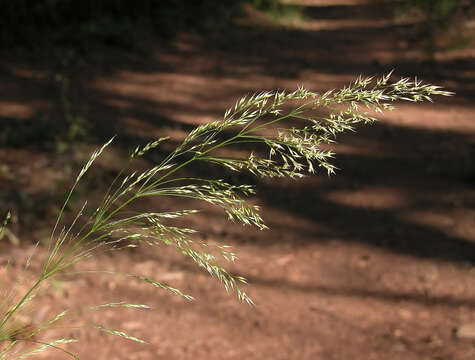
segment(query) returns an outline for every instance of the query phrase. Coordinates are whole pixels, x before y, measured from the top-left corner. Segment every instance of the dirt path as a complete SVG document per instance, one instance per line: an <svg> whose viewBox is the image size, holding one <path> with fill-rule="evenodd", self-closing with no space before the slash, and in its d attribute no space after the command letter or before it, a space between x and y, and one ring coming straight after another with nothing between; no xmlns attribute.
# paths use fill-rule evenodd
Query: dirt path
<svg viewBox="0 0 475 360"><path fill-rule="evenodd" d="M116 253L83 263L81 267L137 272L167 282L196 296L198 301L191 303L152 288L102 276L64 278L50 295L43 299L38 320L54 309L121 300L150 304L154 311L88 314L86 320L127 331L152 343L146 346L119 340L81 329L68 332L82 341L67 348L78 352L83 360L144 359L292 359L341 360L396 359L475 360L474 342L457 339L453 330L463 324L475 322L474 266L475 262L475 73L473 49L435 54L437 62L428 61L428 55L416 47L415 31L408 24L392 25L389 9L362 5L321 7L314 2L307 23L285 30L240 25L224 38L202 39L183 36L170 46L159 45L148 58L113 51L92 53L88 59L91 67L80 82L87 97L88 116L98 122L102 138L118 133L123 145L152 137L169 135L179 141L193 126L219 117L242 93L270 89L292 89L300 84L317 91L344 86L358 75L381 74L395 68L398 75L417 75L425 80L446 86L459 95L430 105L402 105L375 125L341 137L336 147L338 175L329 179L325 175L297 182L279 181L259 184L258 200L271 231L259 232L228 225L222 215L211 211L193 221L207 240L232 244L240 259L234 270L250 280L249 292L257 304L255 309L239 304L219 286L180 257L163 249ZM6 118L22 119L53 102L41 68L4 64L0 116ZM0 149L1 158L18 178L22 171L33 176L21 184L34 195L45 176L56 178L48 155L13 149ZM20 263L0 275L7 285L17 273ZM20 246L13 255L19 257L24 249ZM28 236L37 239L42 235L37 231ZM381 21L371 23L377 13ZM81 313L77 324L85 323ZM54 359L54 351L44 356Z"/></svg>

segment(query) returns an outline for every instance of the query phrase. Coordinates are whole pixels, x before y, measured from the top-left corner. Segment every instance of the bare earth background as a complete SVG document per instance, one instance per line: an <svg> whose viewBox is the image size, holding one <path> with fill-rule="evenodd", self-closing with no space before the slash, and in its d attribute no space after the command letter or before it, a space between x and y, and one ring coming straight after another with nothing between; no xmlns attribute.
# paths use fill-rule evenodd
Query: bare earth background
<svg viewBox="0 0 475 360"><path fill-rule="evenodd" d="M78 265L80 270L99 269L139 273L169 283L197 297L192 303L162 291L114 277L94 275L67 276L57 281L50 292L42 296L29 321L37 323L56 311L121 300L152 305L153 311L79 312L72 325L92 323L126 331L151 343L145 346L80 328L61 330L65 336L77 336L81 342L68 346L85 360L144 359L353 359L391 359L475 360L475 342L454 335L462 325L475 323L475 48L426 52L405 19L396 24L389 8L343 0L339 6L325 6L324 2L306 1L308 18L284 29L268 26L256 27L244 22L223 37L207 38L183 34L172 45L156 44L147 57L125 51L100 49L84 56L88 62L76 64L70 74L90 119L96 122L100 141L119 134L116 144L91 173L80 195L98 199L110 174L117 170L124 158L120 148L131 148L154 137L171 136L173 141L161 149L167 151L196 125L218 118L244 93L272 89L293 89L299 85L318 91L341 87L360 75L384 74L394 68L396 76L416 76L456 92L457 96L422 105L402 104L376 124L339 138L335 163L340 169L334 177L323 175L298 181L258 181L258 196L253 201L261 205L270 231L261 232L226 223L224 215L209 207L191 223L207 241L231 244L241 260L232 269L250 280L248 290L257 305L253 308L240 304L214 281L183 258L165 248L146 248L103 255ZM23 199L19 223L9 228L21 239L19 247L2 240L0 261L17 260L0 271L1 285L7 288L15 281L30 278L39 267L39 260L26 273L20 270L33 242L46 238L66 186L77 170L65 168L66 164L83 160L96 145L58 154L35 149L9 147L0 149L0 185ZM49 65L20 62L13 54L0 62L0 117L22 120L36 112L58 106L45 69ZM65 355L51 350L42 356L49 359L65 359ZM160 208L177 207L170 201L151 205ZM45 258L45 248L40 246L35 259Z"/></svg>

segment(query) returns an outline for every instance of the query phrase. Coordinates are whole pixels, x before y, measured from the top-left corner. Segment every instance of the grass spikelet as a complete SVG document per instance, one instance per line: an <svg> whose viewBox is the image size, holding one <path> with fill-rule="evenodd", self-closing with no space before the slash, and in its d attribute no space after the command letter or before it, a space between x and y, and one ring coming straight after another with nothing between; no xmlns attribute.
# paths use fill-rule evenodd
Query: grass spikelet
<svg viewBox="0 0 475 360"><path fill-rule="evenodd" d="M47 343L45 343L39 346L28 352L23 354L18 357L19 359L23 359L38 355L40 353L50 348L56 349L59 350L73 358L77 360L79 360L79 357L72 353L58 346L59 345L69 344L70 343L76 342L79 340L73 339L57 339L57 340Z"/></svg>
<svg viewBox="0 0 475 360"><path fill-rule="evenodd" d="M126 333L122 331L108 329L100 326L93 326L93 328L106 333L112 335L124 338L132 341L141 343L145 344L149 344L147 342L143 340L133 336L129 335Z"/></svg>
<svg viewBox="0 0 475 360"><path fill-rule="evenodd" d="M124 308L145 309L151 309L151 307L147 305L143 304L132 304L124 302L112 302L114 303L109 303L95 306L91 306L87 308L90 310L96 310L104 308L114 308L119 307Z"/></svg>

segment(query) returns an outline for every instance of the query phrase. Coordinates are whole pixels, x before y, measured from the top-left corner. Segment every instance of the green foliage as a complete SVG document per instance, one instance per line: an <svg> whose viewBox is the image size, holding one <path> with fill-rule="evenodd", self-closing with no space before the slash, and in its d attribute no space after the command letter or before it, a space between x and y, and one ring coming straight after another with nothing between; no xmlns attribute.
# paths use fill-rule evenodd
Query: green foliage
<svg viewBox="0 0 475 360"><path fill-rule="evenodd" d="M300 178L320 171L330 174L335 170L330 161L334 153L321 149L321 145L334 142L339 133L351 130L359 123L372 123L374 113L393 110L391 103L401 101L421 102L430 100L433 95L451 96L438 87L407 79L391 82L389 74L378 79L360 77L351 85L340 90L331 90L322 94L299 88L292 92L278 91L265 92L243 97L218 120L197 127L172 151L159 163L144 170L133 170L134 161L158 147L167 138L162 138L135 149L130 155L129 162L117 176L94 211L88 213L86 201L72 223L59 231L64 211L79 182L113 139L94 152L80 171L60 211L51 235L48 256L31 288L21 298L6 297L2 304L3 316L0 320L0 338L6 345L0 352L0 359L9 359L19 342L39 343L32 337L46 331L69 314L67 310L32 329L19 328L17 318L27 304L33 302L40 286L53 279L72 266L95 252L141 245L170 246L215 278L230 292L234 293L241 302L254 303L241 287L247 280L228 271L223 263L236 261L236 256L226 244L210 245L193 237L196 230L185 225L187 218L201 209L160 209L152 211L145 208L137 211L141 199L170 197L192 199L211 204L223 210L229 220L263 230L267 228L259 214L259 208L246 202L246 198L255 194L251 185L235 185L218 178L182 177L179 171L193 163L211 163L236 172L246 171L263 178L282 177ZM135 274L120 274L126 278L138 280L190 300L192 296L164 283ZM48 348L59 349L76 359L74 355L59 346L75 340L71 338L53 341L27 351L22 357L33 355ZM252 144L266 152L250 152L232 157L223 155L222 149L242 146ZM109 307L147 309L145 304L110 303L89 308L94 311ZM119 330L114 330L92 325L93 329L134 341L144 341ZM316 108L325 108L330 112L324 117L316 116ZM299 125L289 126L287 120L293 120Z"/></svg>
<svg viewBox="0 0 475 360"><path fill-rule="evenodd" d="M299 5L284 4L279 0L247 0L253 7L260 10L265 12L268 16L276 20L285 20L298 18L302 16L302 9Z"/></svg>

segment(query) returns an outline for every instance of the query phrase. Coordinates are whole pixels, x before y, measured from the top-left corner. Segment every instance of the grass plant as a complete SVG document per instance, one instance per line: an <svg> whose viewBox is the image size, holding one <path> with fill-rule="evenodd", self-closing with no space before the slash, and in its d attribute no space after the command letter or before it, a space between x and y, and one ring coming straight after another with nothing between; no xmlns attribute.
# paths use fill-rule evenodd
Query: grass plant
<svg viewBox="0 0 475 360"><path fill-rule="evenodd" d="M323 149L321 145L334 142L338 133L354 130L355 124L375 122L375 114L394 109L392 103L403 101L417 102L430 101L433 95L450 96L450 92L444 91L439 87L404 78L394 82L389 74L379 78L359 78L350 85L339 90L331 90L322 94L299 88L294 91L271 91L244 96L218 120L199 126L189 133L181 143L158 163L140 171L134 171L134 161L157 149L168 138L160 138L133 150L125 167L118 173L95 210L89 211L86 201L70 225L62 226L65 209L79 183L96 160L111 143L113 138L94 152L80 171L60 211L51 234L47 256L36 279L28 290L20 296L4 296L0 305L2 312L0 319L0 359L18 359L33 356L49 348L57 349L74 358L78 357L62 346L78 339L65 338L40 342L41 334L52 328L73 311L64 311L40 324L28 327L21 327L20 315L27 304L34 306L35 297L40 289L57 276L96 252L145 244L155 246L170 246L222 283L226 290L235 294L240 302L254 304L242 287L247 280L233 274L221 264L236 261L236 256L226 244L210 245L194 238L195 229L169 225L169 220L185 218L197 213L199 209L136 211L141 199L161 197L173 197L199 200L221 208L229 220L263 230L267 228L259 214L259 208L245 201L256 192L253 186L232 184L221 179L181 176L181 170L196 162L211 163L236 172L246 171L263 178L299 178L318 172L332 174L336 170L330 161L335 154ZM121 274L126 277L136 279L190 300L193 296L171 286L139 274ZM144 309L147 305L116 302L89 308L94 311L106 308L127 308ZM240 156L229 156L221 150L232 147L248 149L248 145L256 146L256 150ZM96 330L138 342L144 341L121 331L92 326ZM316 111L319 107L327 110L328 116L318 116ZM32 346L19 352L18 346L25 343Z"/></svg>

